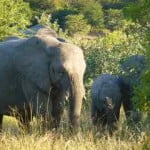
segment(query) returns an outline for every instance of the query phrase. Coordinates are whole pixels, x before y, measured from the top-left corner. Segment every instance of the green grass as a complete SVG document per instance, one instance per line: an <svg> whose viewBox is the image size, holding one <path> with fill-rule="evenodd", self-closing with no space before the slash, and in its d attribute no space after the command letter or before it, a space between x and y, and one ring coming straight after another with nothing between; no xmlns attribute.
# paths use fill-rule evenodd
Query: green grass
<svg viewBox="0 0 150 150"><path fill-rule="evenodd" d="M0 136L0 150L149 150L150 146L149 121L144 118L140 125L129 128L126 124L124 120L124 115L121 109L121 116L118 129L113 136L109 136L106 132L98 131L93 127L90 118L90 111L84 110L83 107L83 112L81 116L81 127L78 133L72 134L67 127L67 120L66 115L64 118L58 131L46 131L45 133L39 132L39 125L35 124L36 120L32 121L32 129L30 133L27 133L17 127L17 122L14 118L10 117L4 117L3 132Z"/></svg>

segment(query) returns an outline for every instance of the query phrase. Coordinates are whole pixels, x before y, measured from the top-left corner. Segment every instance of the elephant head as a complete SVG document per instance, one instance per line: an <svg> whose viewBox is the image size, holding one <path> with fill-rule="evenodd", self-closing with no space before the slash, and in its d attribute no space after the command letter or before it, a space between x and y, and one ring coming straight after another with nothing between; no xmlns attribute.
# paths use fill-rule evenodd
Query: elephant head
<svg viewBox="0 0 150 150"><path fill-rule="evenodd" d="M114 107L113 101L112 98L108 97L106 97L104 101L104 108L105 114L107 119L106 120L107 124L110 125L114 123L116 121L117 121L115 112Z"/></svg>
<svg viewBox="0 0 150 150"><path fill-rule="evenodd" d="M16 52L13 58L16 69L23 78L25 79L34 87L39 91L46 94L50 96L53 102L53 115L58 123L61 117L56 114L62 113L58 111L60 111L60 104L63 100L65 94L68 90L69 92L70 111L69 113L70 121L73 126L77 126L79 123L79 119L81 108L83 98L85 94L83 82L83 78L86 66L82 50L78 47L72 44L64 42L59 41L54 37L46 35L37 35L27 39L22 40L18 45L16 49ZM31 93L30 95L32 95L32 91ZM28 91L30 90L25 90Z"/></svg>
<svg viewBox="0 0 150 150"><path fill-rule="evenodd" d="M114 128L119 118L120 109L121 103L121 96L120 87L118 81L118 77L110 74L102 74L95 80L92 86L92 94L91 92L92 98L92 115L93 124L98 126L101 125L104 127L108 127L110 130Z"/></svg>

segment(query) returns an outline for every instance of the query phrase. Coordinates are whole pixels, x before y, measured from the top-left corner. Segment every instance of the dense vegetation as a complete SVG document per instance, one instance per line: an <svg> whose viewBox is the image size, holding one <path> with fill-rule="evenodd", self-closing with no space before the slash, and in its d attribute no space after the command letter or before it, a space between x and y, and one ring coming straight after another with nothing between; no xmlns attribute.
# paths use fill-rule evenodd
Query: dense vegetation
<svg viewBox="0 0 150 150"><path fill-rule="evenodd" d="M14 1L8 0L1 0L0 3L0 40L6 37L7 36L14 34L18 32L18 29L23 29L28 25L30 24L31 15L31 11L28 3L23 2L23 0L17 0L19 1L12 0Z"/></svg>
<svg viewBox="0 0 150 150"><path fill-rule="evenodd" d="M33 134L31 135L21 134L21 136L17 137L12 136L6 132L6 135L2 136L2 142L0 142L0 149L22 149L33 149L90 149L125 149L139 149L148 150L150 147L149 143L150 115L150 40L150 0L71 0L0 0L0 40L4 40L7 36L19 34L22 29L27 28L38 23L50 26L52 28L61 36L80 46L84 52L87 64L87 68L85 76L85 84L87 95L87 100L83 107L81 132L76 136L71 136L66 126L66 122L63 122L58 133L53 132L45 134L44 136L37 133L37 131L33 126ZM134 55L135 54L145 54L147 65L142 75L140 84L135 86L133 101L135 102L136 106L144 115L143 119L134 129L127 126L125 121L121 120L119 129L112 138L95 132L95 129L91 129L92 127L90 119L90 88L94 78L102 73L107 72L113 74L119 74L123 72L118 65L129 56ZM13 121L6 119L6 125Z"/></svg>

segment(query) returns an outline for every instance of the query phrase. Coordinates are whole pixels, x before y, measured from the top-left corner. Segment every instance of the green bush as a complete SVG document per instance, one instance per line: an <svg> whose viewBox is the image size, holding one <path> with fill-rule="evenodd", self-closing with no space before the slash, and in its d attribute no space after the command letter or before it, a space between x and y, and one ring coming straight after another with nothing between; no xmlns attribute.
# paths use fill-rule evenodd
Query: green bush
<svg viewBox="0 0 150 150"><path fill-rule="evenodd" d="M80 34L87 34L90 30L91 27L88 23L87 25L87 21L82 14L77 14L79 15L68 15L66 18L65 28L68 30L69 35Z"/></svg>
<svg viewBox="0 0 150 150"><path fill-rule="evenodd" d="M92 0L79 0L81 1L77 1L74 7L81 13L84 15L88 22L93 28L95 30L101 30L99 29L103 28L104 24L104 21L102 8L100 4L101 3L96 2L98 1Z"/></svg>
<svg viewBox="0 0 150 150"><path fill-rule="evenodd" d="M4 39L7 36L9 36L13 34L18 32L19 29L23 29L28 25L30 24L31 12L30 8L28 4L28 3L23 2L23 0L1 0L0 3L0 39Z"/></svg>
<svg viewBox="0 0 150 150"><path fill-rule="evenodd" d="M133 98L133 99L137 105L140 110L148 112L150 114L150 77L150 14L149 16L150 8L150 1L148 0L142 0L135 4L133 3L129 5L124 10L124 12L127 17L127 18L132 19L132 20L141 24L140 28L138 30L138 34L142 40L141 42L146 51L145 55L147 59L147 68L141 77L141 84L140 84L136 87L135 88L135 95Z"/></svg>
<svg viewBox="0 0 150 150"><path fill-rule="evenodd" d="M51 2L50 4L49 0L25 0L23 1L28 2L33 10L44 10L50 8L51 8Z"/></svg>
<svg viewBox="0 0 150 150"><path fill-rule="evenodd" d="M134 37L130 36L126 37L128 36L122 31L115 31L114 32L110 32L107 36L102 38L102 37L95 39L97 40L87 41L86 40L72 41L76 44L81 46L84 51L85 56L87 64L86 79L87 80L92 80L96 77L102 73L110 73L114 74L116 73L120 73L119 63L122 59L131 55L138 54L142 54L144 51L142 46L140 43L140 39L135 39Z"/></svg>
<svg viewBox="0 0 150 150"><path fill-rule="evenodd" d="M124 24L125 24L125 20L123 15L122 10L114 9L108 9L110 10L106 10L105 13L105 24L106 28L110 29L111 30L115 30L123 28Z"/></svg>
<svg viewBox="0 0 150 150"><path fill-rule="evenodd" d="M47 12L43 12L41 16L40 17L36 17L38 24L49 26L49 27L58 33L59 33L59 32L61 29L58 24L57 21L55 21L52 23L51 19L52 21L51 15L46 13Z"/></svg>
<svg viewBox="0 0 150 150"><path fill-rule="evenodd" d="M52 13L52 22L56 21L56 19L58 23L63 30L67 29L66 28L66 23L65 25L66 21L66 17L69 15L79 14L78 13L78 11L73 9L70 9L66 8L68 9L63 9L57 10Z"/></svg>
<svg viewBox="0 0 150 150"><path fill-rule="evenodd" d="M148 112L150 116L150 28L148 27L145 33L145 42L144 40L143 44L146 50L147 64L145 72L142 74L141 79L141 84L136 87L135 88L135 97L134 95L133 99L137 105L140 110Z"/></svg>

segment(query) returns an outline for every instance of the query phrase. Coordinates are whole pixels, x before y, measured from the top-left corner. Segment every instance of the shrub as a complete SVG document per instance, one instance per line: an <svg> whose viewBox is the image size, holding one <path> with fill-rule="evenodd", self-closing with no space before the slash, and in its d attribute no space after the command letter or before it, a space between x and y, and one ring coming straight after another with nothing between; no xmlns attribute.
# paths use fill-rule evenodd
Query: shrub
<svg viewBox="0 0 150 150"><path fill-rule="evenodd" d="M127 37L125 33L121 31L113 31L115 32L110 32L107 36L102 38L102 37L95 39L97 40L91 41L81 41L83 40L77 41L75 41L73 42L81 46L84 51L87 64L86 80L90 80L93 79L102 73L110 73L114 74L116 73L120 73L119 63L121 59L122 59L131 55L138 54L142 54L144 51L142 46L140 43L140 39L135 39L134 37L130 36Z"/></svg>
<svg viewBox="0 0 150 150"><path fill-rule="evenodd" d="M66 17L69 15L79 14L77 13L79 12L73 9L59 9L61 10L57 10L52 13L52 22L56 21L56 19L58 23L63 30L67 29L66 28L65 25L66 21Z"/></svg>
<svg viewBox="0 0 150 150"><path fill-rule="evenodd" d="M18 32L19 29L23 29L28 25L30 24L31 12L30 8L29 7L28 3L23 2L23 0L1 0L0 3L0 39L6 38L5 37L13 34Z"/></svg>
<svg viewBox="0 0 150 150"><path fill-rule="evenodd" d="M91 26L90 28L90 25L87 24L87 21L82 14L77 14L79 15L68 15L66 18L65 28L68 30L69 35L80 34L87 34L90 30Z"/></svg>
<svg viewBox="0 0 150 150"><path fill-rule="evenodd" d="M36 16L37 22L38 20L38 24L49 26L49 27L57 32L59 32L60 29L61 31L61 29L58 24L57 21L55 21L52 23L51 19L51 15L46 13L47 12L43 12L40 17Z"/></svg>
<svg viewBox="0 0 150 150"><path fill-rule="evenodd" d="M77 1L74 7L78 10L79 10L79 12L83 14L87 20L89 24L94 28L92 29L99 30L102 28L103 28L104 24L103 13L101 5L97 1L93 0L79 0L81 1Z"/></svg>
<svg viewBox="0 0 150 150"><path fill-rule="evenodd" d="M24 0L24 1L29 3L31 7L31 8L35 10L36 9L45 9L49 7L50 7L50 5L49 0Z"/></svg>
<svg viewBox="0 0 150 150"><path fill-rule="evenodd" d="M140 31L139 29L138 34L142 40L141 42L146 51L145 56L146 54L147 62L147 68L141 77L141 84L140 84L136 87L135 88L135 95L133 98L133 99L137 105L140 110L148 112L150 116L150 113L150 76L150 14L149 16L150 8L150 1L148 0L142 0L144 1L139 1L139 2L135 4L133 3L129 5L124 10L125 15L126 13L127 18L132 19L132 20L141 24Z"/></svg>
<svg viewBox="0 0 150 150"><path fill-rule="evenodd" d="M124 26L125 22L124 16L123 15L122 10L114 9L108 9L110 10L106 10L105 13L105 24L106 28L110 29L111 30L115 30L120 29Z"/></svg>

